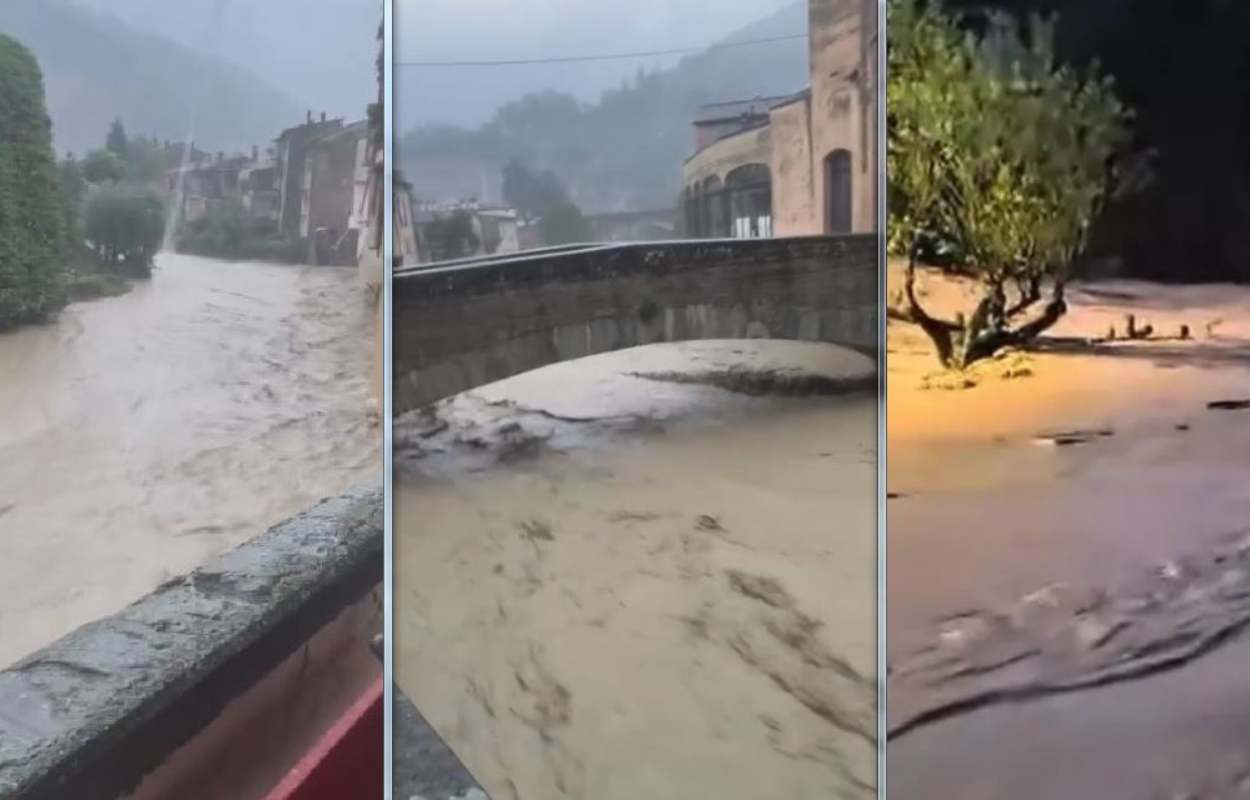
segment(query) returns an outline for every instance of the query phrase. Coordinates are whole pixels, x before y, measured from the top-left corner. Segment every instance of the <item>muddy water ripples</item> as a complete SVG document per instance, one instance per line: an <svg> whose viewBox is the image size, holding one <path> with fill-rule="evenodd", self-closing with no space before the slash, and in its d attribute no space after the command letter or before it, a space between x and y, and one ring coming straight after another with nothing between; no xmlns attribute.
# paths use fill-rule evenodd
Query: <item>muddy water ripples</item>
<svg viewBox="0 0 1250 800"><path fill-rule="evenodd" d="M0 335L0 509L0 576L7 590L0 606L0 661L9 662L88 621L114 611L165 581L248 539L322 498L379 477L380 456L377 432L367 422L371 316L354 270L226 262L162 253L152 279L120 297L70 305L55 323Z"/></svg>

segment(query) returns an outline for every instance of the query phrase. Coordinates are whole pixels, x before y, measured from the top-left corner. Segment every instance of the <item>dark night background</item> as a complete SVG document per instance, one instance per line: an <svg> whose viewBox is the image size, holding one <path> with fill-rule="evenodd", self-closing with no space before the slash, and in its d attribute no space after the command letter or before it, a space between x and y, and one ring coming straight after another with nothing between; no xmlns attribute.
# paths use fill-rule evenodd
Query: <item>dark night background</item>
<svg viewBox="0 0 1250 800"><path fill-rule="evenodd" d="M1059 13L1059 57L1070 63L1083 64L1094 58L1115 78L1120 95L1138 114L1134 127L1140 145L1157 149L1154 184L1142 193L1108 211L1095 236L1097 253L1122 255L1125 271L1135 277L1172 281L1250 281L1250 2L1246 0L996 0L992 5L1022 18L1034 11ZM949 8L966 11L984 9L987 3L949 0Z"/></svg>

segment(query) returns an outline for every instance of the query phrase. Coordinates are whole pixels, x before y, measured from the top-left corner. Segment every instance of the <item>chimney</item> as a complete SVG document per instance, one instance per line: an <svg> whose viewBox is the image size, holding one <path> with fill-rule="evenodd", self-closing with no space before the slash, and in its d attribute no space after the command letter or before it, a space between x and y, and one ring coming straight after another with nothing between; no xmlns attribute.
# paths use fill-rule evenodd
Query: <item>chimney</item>
<svg viewBox="0 0 1250 800"><path fill-rule="evenodd" d="M306 117L306 124L311 125L313 120L313 114L311 110L308 110Z"/></svg>
<svg viewBox="0 0 1250 800"><path fill-rule="evenodd" d="M327 118L326 112L322 111L320 116L320 120L323 124L326 120L326 116Z"/></svg>

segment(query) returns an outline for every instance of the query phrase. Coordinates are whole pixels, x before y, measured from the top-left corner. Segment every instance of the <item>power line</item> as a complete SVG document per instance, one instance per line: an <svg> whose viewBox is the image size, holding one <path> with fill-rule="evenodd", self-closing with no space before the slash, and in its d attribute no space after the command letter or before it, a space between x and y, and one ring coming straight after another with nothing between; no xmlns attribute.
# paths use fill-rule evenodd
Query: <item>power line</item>
<svg viewBox="0 0 1250 800"><path fill-rule="evenodd" d="M692 47L663 50L608 54L527 59L463 61L397 61L394 66L431 68L452 67L478 67L501 66L619 60L660 56L686 54L751 45L807 38L807 34L795 34L782 36L730 42L702 47Z"/></svg>

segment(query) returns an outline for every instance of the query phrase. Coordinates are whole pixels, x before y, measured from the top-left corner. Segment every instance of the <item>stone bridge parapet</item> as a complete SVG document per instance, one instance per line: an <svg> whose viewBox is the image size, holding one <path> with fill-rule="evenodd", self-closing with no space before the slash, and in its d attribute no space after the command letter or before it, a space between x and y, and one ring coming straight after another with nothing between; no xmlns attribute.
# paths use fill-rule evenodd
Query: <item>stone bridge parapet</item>
<svg viewBox="0 0 1250 800"><path fill-rule="evenodd" d="M393 400L397 415L464 391L556 362L652 343L707 339L767 338L830 342L876 356L878 336L878 246L873 234L769 239L703 240L563 248L396 270L393 291Z"/></svg>

